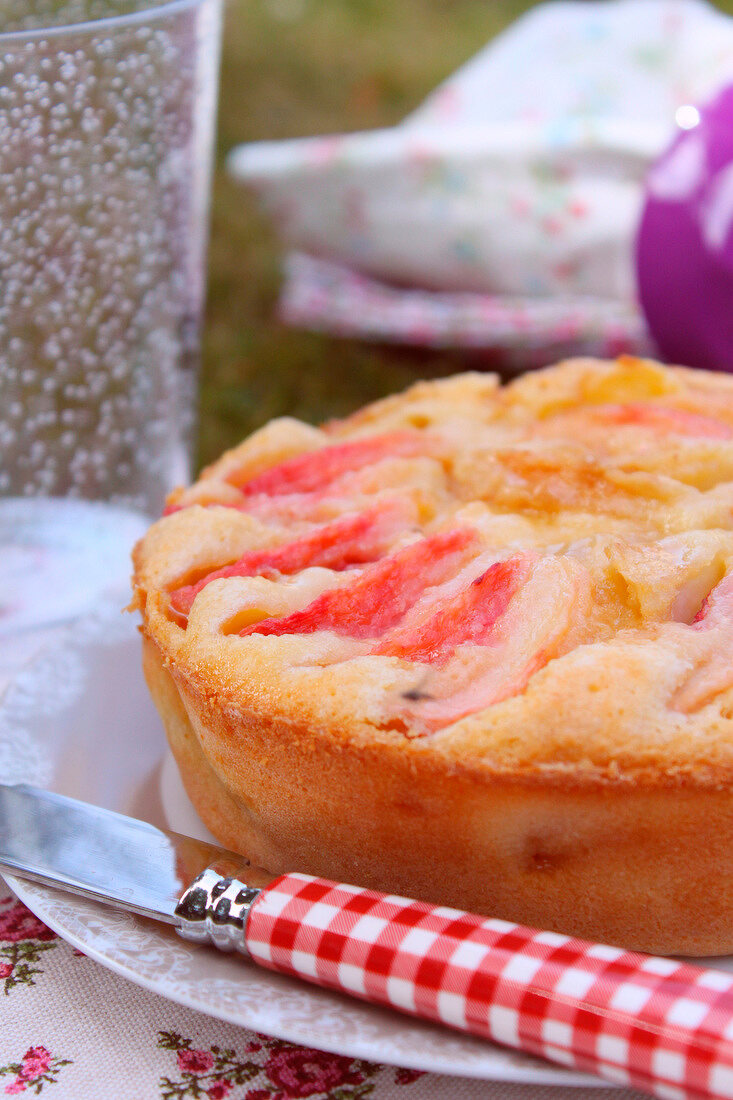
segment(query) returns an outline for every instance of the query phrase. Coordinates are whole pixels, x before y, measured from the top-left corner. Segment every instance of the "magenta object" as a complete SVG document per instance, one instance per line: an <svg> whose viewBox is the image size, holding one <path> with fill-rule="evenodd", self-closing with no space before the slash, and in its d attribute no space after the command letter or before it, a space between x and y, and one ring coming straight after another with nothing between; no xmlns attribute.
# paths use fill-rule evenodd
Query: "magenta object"
<svg viewBox="0 0 733 1100"><path fill-rule="evenodd" d="M702 108L683 107L677 112L682 129L648 175L645 201L636 243L636 260L639 295L650 329L665 360L703 368L733 371L733 83Z"/></svg>

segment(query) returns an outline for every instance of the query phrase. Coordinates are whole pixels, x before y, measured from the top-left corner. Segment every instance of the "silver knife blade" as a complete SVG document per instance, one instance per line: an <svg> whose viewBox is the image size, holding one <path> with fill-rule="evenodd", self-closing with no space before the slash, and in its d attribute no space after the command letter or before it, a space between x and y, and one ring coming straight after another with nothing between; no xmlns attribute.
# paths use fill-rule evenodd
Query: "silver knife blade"
<svg viewBox="0 0 733 1100"><path fill-rule="evenodd" d="M275 877L253 866L241 855L123 815L32 786L0 784L0 869L18 876L53 886L174 925L179 923L175 913L181 895L204 870L211 868L221 876L238 879L254 887L266 886Z"/></svg>

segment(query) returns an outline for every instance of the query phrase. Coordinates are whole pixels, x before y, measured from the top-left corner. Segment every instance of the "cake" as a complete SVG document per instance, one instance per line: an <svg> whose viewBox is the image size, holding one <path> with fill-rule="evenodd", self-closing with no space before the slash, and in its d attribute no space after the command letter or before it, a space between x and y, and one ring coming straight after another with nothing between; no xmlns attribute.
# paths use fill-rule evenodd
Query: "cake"
<svg viewBox="0 0 733 1100"><path fill-rule="evenodd" d="M733 953L733 378L626 357L617 361L571 360L501 385L493 375L471 373L424 383L318 429L291 419L275 419L203 472L192 488L179 489L134 551L135 606L141 610L145 673L186 789L203 822L222 843L276 874L296 870L649 952L707 955Z"/></svg>

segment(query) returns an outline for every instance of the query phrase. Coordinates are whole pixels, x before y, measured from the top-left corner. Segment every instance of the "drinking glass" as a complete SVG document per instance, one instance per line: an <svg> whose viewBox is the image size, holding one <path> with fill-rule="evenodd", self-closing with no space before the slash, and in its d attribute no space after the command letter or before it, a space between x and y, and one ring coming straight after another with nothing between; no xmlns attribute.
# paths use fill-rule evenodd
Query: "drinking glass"
<svg viewBox="0 0 733 1100"><path fill-rule="evenodd" d="M220 0L4 0L0 14L0 495L78 496L109 500L151 513L158 511L169 488L188 477L193 432L220 28Z"/></svg>

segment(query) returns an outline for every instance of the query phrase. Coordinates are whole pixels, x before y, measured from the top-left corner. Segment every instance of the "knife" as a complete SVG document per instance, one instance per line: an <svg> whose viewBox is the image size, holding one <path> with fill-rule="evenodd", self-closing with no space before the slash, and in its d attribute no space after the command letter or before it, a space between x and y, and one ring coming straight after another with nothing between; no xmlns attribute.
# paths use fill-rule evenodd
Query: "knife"
<svg viewBox="0 0 733 1100"><path fill-rule="evenodd" d="M449 1026L671 1100L733 1097L733 974L581 940L298 873L273 878L237 854L92 805L29 786L0 784L0 870L171 924L184 939L242 953L264 967Z"/></svg>

